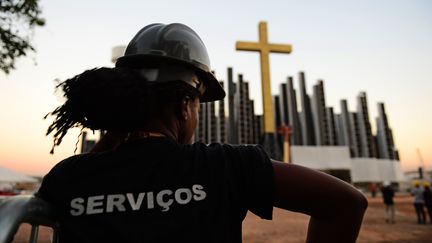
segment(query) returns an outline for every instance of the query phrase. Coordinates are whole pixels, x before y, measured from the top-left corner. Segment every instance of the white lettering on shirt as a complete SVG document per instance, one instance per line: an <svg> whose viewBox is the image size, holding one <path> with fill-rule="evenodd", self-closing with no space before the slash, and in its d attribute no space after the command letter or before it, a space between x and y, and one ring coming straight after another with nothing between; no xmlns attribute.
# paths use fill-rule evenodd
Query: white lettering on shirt
<svg viewBox="0 0 432 243"><path fill-rule="evenodd" d="M126 210L123 204L125 201L125 196L121 194L115 194L113 195L107 195L107 203L106 212L112 212L114 211L114 207L116 207L119 212L126 211Z"/></svg>
<svg viewBox="0 0 432 243"><path fill-rule="evenodd" d="M180 204L186 204L190 202L192 198L192 193L190 189L186 188L181 188L177 190L176 189L175 196L175 200ZM182 199L182 194L186 196L186 198L184 199Z"/></svg>
<svg viewBox="0 0 432 243"><path fill-rule="evenodd" d="M87 208L86 210L86 214L95 214L102 213L103 211L103 203L104 195L100 195L98 196L93 196L88 198ZM101 208L96 208L99 207Z"/></svg>
<svg viewBox="0 0 432 243"><path fill-rule="evenodd" d="M153 192L148 192L147 195L147 208L149 209L153 209L154 207L154 197Z"/></svg>
<svg viewBox="0 0 432 243"><path fill-rule="evenodd" d="M132 193L100 195L94 196L73 198L70 202L70 214L73 216L107 213L111 213L115 211L120 212L124 212L128 210L128 208L135 211L145 209L155 209L155 202L160 207L162 212L167 212L173 204L184 205L191 203L193 201L202 201L208 196L202 185L198 184L193 184L192 189L188 188L179 188L174 191L169 189L162 190L156 193L156 199L155 196L155 192L151 191L147 192L141 192L137 194ZM148 200L144 200L145 197Z"/></svg>
<svg viewBox="0 0 432 243"><path fill-rule="evenodd" d="M71 208L70 212L72 216L76 216L81 215L85 210L85 206L84 208L83 203L86 201L82 198L73 198L75 199L71 200L71 205L70 205L72 209Z"/></svg>
<svg viewBox="0 0 432 243"><path fill-rule="evenodd" d="M203 189L205 188L202 185L196 184L192 186L192 190L195 195L193 196L195 201L200 201L206 198L206 193Z"/></svg>
<svg viewBox="0 0 432 243"><path fill-rule="evenodd" d="M169 199L166 201L163 200L164 195L171 195L173 192L170 190L163 190L159 192L156 197L157 204L163 208L162 212L165 212L169 210L169 206L173 203L173 199Z"/></svg>
<svg viewBox="0 0 432 243"><path fill-rule="evenodd" d="M127 193L126 195L129 203L132 209L135 210L139 210L141 206L143 199L145 195L145 193L139 193L136 201L135 202L134 197L132 193Z"/></svg>

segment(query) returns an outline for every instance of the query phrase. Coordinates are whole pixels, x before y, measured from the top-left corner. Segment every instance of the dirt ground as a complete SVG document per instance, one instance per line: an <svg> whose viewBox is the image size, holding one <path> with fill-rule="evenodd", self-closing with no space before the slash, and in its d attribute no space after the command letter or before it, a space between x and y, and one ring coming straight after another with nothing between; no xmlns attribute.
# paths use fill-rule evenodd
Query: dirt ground
<svg viewBox="0 0 432 243"><path fill-rule="evenodd" d="M381 197L372 198L368 196L369 204L357 242L362 243L423 243L432 242L432 224L421 225L417 224L412 199L409 195L398 195L395 197L396 219L396 224L389 224L385 222L385 212ZM275 208L272 221L262 220L252 214L248 214L243 225L243 242L248 243L285 243L304 242L306 237L306 233L309 217L301 214L285 211ZM28 225L22 225L13 242L28 242L29 232L30 230ZM39 236L39 242L49 242L50 230L42 227Z"/></svg>
<svg viewBox="0 0 432 243"><path fill-rule="evenodd" d="M380 196L373 198L368 195L369 206L366 212L357 242L360 243L385 243L389 242L406 243L432 243L432 224L420 225L417 222L411 196L405 194L395 196L396 222L392 224L385 223L385 208ZM261 220L253 214L249 214L243 224L243 242L248 243L277 243L288 242L292 243L299 242L305 242L308 221L310 217L300 214L286 211L275 208L272 221Z"/></svg>

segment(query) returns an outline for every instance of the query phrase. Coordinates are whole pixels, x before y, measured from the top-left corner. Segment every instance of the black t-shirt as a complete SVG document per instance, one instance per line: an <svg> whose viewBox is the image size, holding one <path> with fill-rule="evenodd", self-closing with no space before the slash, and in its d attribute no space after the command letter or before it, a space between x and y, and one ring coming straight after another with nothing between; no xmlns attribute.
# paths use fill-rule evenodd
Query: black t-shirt
<svg viewBox="0 0 432 243"><path fill-rule="evenodd" d="M207 145L200 143L189 145L181 145L167 138L148 138L124 144L114 151L102 153L93 153L74 156L59 162L45 177L37 195L54 204L61 219L60 238L62 242L242 242L241 226L248 210L265 219L272 219L274 178L272 165L266 153L258 146L236 146L216 144Z"/></svg>

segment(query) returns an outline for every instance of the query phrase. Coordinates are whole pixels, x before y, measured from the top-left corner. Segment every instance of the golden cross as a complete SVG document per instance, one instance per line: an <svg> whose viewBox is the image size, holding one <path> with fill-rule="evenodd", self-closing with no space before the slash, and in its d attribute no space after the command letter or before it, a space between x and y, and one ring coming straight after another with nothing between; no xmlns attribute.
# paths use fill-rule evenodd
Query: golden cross
<svg viewBox="0 0 432 243"><path fill-rule="evenodd" d="M253 51L260 51L261 75L262 87L264 122L264 133L275 133L275 126L272 101L270 81L270 73L269 56L270 52L279 53L290 53L292 49L291 45L280 44L276 44L268 43L267 30L267 23L262 20L259 24L259 42L252 42L236 41L236 50Z"/></svg>

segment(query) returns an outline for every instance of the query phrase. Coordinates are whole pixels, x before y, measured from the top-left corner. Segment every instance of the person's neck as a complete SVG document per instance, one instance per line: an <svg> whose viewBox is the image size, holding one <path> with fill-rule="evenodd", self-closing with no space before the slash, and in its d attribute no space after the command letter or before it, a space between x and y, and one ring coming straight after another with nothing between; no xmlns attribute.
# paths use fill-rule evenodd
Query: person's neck
<svg viewBox="0 0 432 243"><path fill-rule="evenodd" d="M134 138L138 139L142 138L157 137L165 137L167 136L160 132L150 131L135 131L137 132L132 132L129 136L129 138L133 139Z"/></svg>
<svg viewBox="0 0 432 243"><path fill-rule="evenodd" d="M130 133L127 140L131 141L132 140L136 140L145 138L158 137L165 137L173 139L174 141L178 141L178 137L174 131L165 127L161 127L157 128L156 127L152 128L144 128L137 131L134 131Z"/></svg>

